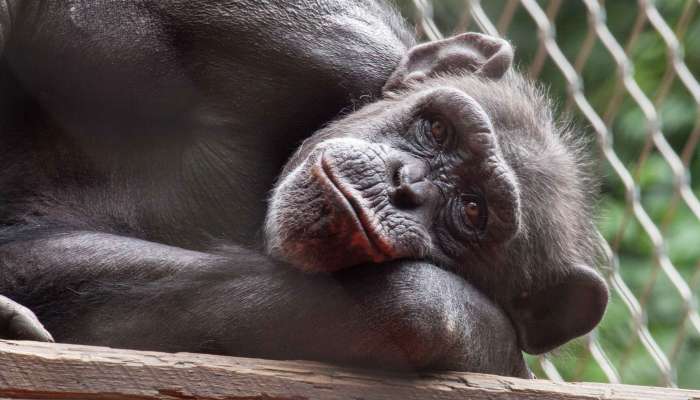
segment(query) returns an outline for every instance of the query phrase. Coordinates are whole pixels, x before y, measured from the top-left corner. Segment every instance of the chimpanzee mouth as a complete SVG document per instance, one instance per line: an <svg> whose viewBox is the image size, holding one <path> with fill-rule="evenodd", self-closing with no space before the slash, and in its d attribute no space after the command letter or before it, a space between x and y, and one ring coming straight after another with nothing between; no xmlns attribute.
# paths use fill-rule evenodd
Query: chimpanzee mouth
<svg viewBox="0 0 700 400"><path fill-rule="evenodd" d="M378 263L396 258L393 245L382 235L377 230L369 215L364 211L357 194L352 193L353 189L347 187L348 185L339 177L334 173L331 162L321 153L317 167L319 174L319 178L327 181L329 189L333 191L336 198L342 204L348 216L355 222L356 228L356 235L353 235L352 241L355 242L358 238L362 243L357 243L360 247L365 249L368 257L374 262Z"/></svg>

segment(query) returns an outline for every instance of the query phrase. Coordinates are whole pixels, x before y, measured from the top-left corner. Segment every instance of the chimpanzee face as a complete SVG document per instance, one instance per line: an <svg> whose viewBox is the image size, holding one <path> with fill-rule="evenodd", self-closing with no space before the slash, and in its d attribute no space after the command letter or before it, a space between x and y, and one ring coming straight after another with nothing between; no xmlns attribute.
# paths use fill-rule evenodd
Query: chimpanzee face
<svg viewBox="0 0 700 400"><path fill-rule="evenodd" d="M467 34L413 48L387 83L383 98L334 122L308 139L287 164L272 194L266 225L269 252L299 268L311 271L334 271L360 264L374 264L397 259L425 259L461 275L498 301L509 313L520 333L521 347L530 352L542 352L590 330L600 320L607 301L607 290L601 278L587 266L595 263L597 249L590 193L597 190L586 172L580 141L566 125L554 121L550 103L538 87L509 69L512 53L506 42L478 34Z"/></svg>
<svg viewBox="0 0 700 400"><path fill-rule="evenodd" d="M520 216L520 199L514 173L503 157L489 117L475 99L457 88L445 87L419 89L378 102L332 125L307 142L293 160L275 192L270 227L277 230L272 235L276 251L301 268L330 271L362 263L408 258L462 259L475 251L508 241L518 231Z"/></svg>

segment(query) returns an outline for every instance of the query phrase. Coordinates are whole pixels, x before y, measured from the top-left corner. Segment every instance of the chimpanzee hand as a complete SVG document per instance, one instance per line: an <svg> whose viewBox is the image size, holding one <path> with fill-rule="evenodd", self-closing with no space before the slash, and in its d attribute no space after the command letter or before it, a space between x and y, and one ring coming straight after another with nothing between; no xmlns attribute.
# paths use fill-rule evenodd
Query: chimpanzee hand
<svg viewBox="0 0 700 400"><path fill-rule="evenodd" d="M4 296L0 296L0 339L21 340L29 340L49 342L54 341L51 335L43 326L34 313L27 308L15 302Z"/></svg>

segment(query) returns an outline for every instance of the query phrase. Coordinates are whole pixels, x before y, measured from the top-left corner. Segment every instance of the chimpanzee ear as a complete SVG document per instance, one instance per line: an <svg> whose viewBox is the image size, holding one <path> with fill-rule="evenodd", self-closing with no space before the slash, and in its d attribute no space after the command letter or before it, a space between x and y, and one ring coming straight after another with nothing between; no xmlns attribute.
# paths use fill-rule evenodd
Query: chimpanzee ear
<svg viewBox="0 0 700 400"><path fill-rule="evenodd" d="M590 268L583 266L578 266L571 271L564 280L552 286L547 287L535 293L524 293L514 298L509 306L509 313L518 333L521 348L525 351L532 354L540 354L551 350L563 344L572 339L587 333L595 327L602 318L608 299L608 292L606 284L600 276Z"/></svg>
<svg viewBox="0 0 700 400"><path fill-rule="evenodd" d="M440 73L457 73L470 72L491 79L500 79L512 65L513 53L512 47L504 40L494 37L478 33L465 33L451 38L418 45L409 50L383 88L384 92L400 89L406 84L412 81L421 81Z"/></svg>

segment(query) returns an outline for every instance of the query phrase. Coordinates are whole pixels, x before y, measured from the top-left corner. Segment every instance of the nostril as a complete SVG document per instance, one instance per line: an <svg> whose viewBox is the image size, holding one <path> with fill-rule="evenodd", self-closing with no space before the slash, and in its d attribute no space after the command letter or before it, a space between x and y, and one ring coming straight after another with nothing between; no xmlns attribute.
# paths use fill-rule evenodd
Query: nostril
<svg viewBox="0 0 700 400"><path fill-rule="evenodd" d="M403 185L409 185L423 181L425 178L425 169L423 166L414 164L399 164L390 170L391 172L391 182L393 187L399 187Z"/></svg>
<svg viewBox="0 0 700 400"><path fill-rule="evenodd" d="M401 186L402 181L401 174L401 170L403 167L403 165L399 164L390 169L390 173L391 185L394 188Z"/></svg>
<svg viewBox="0 0 700 400"><path fill-rule="evenodd" d="M391 182L393 187L396 188L400 187L402 183L402 178L401 173L402 167L397 167L396 169L395 167L391 175Z"/></svg>
<svg viewBox="0 0 700 400"><path fill-rule="evenodd" d="M414 162L406 163L402 161L396 160L387 166L387 174L391 184L389 191L391 203L398 208L407 209L417 208L423 204L425 177L426 167L418 162Z"/></svg>
<svg viewBox="0 0 700 400"><path fill-rule="evenodd" d="M412 185L405 184L401 184L393 189L390 194L390 199L392 204L398 208L405 209L409 209L418 207L421 203L418 192L414 191Z"/></svg>
<svg viewBox="0 0 700 400"><path fill-rule="evenodd" d="M404 182L397 187L391 189L389 194L391 203L398 208L405 209L417 209L429 202L430 192L430 183L424 180L412 183L408 183Z"/></svg>

